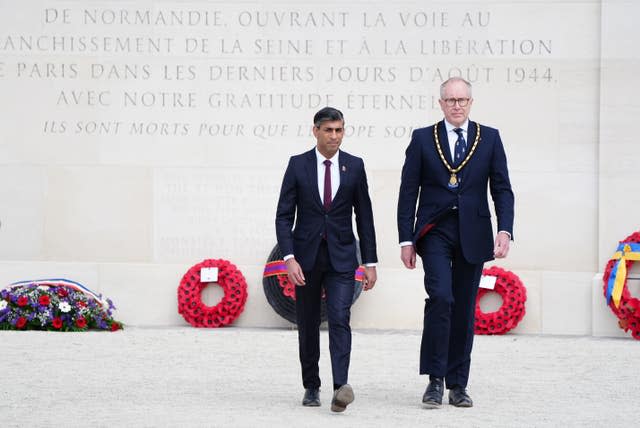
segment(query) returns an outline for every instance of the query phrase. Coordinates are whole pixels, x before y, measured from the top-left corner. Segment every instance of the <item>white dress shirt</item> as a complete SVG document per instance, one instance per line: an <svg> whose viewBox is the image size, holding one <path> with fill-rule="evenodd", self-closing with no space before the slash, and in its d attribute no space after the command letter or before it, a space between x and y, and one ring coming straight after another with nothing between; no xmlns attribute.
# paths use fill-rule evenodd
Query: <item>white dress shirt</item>
<svg viewBox="0 0 640 428"><path fill-rule="evenodd" d="M458 138L458 134L453 130L457 128L462 129L462 133L464 138L467 143L467 150L469 149L468 136L468 126L469 120L468 122L468 118L461 126L457 127L444 120L445 126L447 133L447 135L451 157L451 159L455 159L455 145Z"/></svg>

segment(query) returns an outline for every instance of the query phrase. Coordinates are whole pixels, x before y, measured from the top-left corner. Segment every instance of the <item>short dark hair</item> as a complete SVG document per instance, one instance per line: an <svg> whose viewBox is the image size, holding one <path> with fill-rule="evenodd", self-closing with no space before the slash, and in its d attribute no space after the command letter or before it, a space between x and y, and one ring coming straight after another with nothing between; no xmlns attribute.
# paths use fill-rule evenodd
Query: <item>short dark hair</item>
<svg viewBox="0 0 640 428"><path fill-rule="evenodd" d="M344 118L342 112L337 109L330 107L324 107L315 114L313 120L315 127L319 128L323 122L330 121L335 121L340 120L344 123Z"/></svg>

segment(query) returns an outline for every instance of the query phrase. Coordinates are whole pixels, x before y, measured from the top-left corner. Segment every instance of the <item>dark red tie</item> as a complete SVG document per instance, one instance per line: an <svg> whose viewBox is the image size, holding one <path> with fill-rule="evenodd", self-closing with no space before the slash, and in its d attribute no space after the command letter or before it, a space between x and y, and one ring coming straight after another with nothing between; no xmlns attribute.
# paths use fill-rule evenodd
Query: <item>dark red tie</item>
<svg viewBox="0 0 640 428"><path fill-rule="evenodd" d="M324 185L324 194L323 203L325 210L329 210L331 206L332 193L331 184L331 169L330 171L331 164L331 160L326 160L323 162L325 166Z"/></svg>

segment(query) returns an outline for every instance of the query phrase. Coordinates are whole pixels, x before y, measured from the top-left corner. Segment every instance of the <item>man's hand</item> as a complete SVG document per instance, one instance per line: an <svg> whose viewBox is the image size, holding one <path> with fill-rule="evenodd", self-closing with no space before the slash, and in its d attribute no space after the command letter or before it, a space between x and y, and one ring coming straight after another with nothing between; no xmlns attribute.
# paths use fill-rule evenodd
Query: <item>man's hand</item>
<svg viewBox="0 0 640 428"><path fill-rule="evenodd" d="M401 247L401 259L405 266L409 269L415 269L416 265L416 253L415 249L413 245L407 245Z"/></svg>
<svg viewBox="0 0 640 428"><path fill-rule="evenodd" d="M288 278L294 285L301 286L305 286L305 280L303 272L298 262L293 257L288 259L285 263L287 267Z"/></svg>
<svg viewBox="0 0 640 428"><path fill-rule="evenodd" d="M510 238L508 234L503 232L499 232L496 237L494 247L494 254L495 258L505 258L509 251L510 242Z"/></svg>
<svg viewBox="0 0 640 428"><path fill-rule="evenodd" d="M371 266L369 267L365 266L364 271L364 283L363 288L365 291L370 289L373 288L377 280L377 273L376 268L375 266Z"/></svg>

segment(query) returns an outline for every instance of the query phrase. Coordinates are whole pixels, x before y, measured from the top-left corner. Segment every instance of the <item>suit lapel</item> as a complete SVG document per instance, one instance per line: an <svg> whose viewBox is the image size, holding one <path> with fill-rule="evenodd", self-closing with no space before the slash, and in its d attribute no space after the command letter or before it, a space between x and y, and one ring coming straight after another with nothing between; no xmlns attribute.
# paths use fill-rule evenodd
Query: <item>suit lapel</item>
<svg viewBox="0 0 640 428"><path fill-rule="evenodd" d="M470 182L469 175L472 174L476 163L475 160L479 154L477 150L458 174L460 179L464 178L462 181L461 187L466 186ZM465 153L465 157L469 153L475 141L477 129L476 122L469 121L467 132L467 136L466 140L467 146L467 152Z"/></svg>
<svg viewBox="0 0 640 428"><path fill-rule="evenodd" d="M469 120L469 123L467 133L467 150L471 150L472 145L475 141L477 129L477 123Z"/></svg>
<svg viewBox="0 0 640 428"><path fill-rule="evenodd" d="M317 158L315 153L315 149L310 150L312 151L307 152L306 166L308 177L309 186L310 190L313 195L313 198L320 207L323 207L323 204L319 194L318 187L318 179L317 162Z"/></svg>
<svg viewBox="0 0 640 428"><path fill-rule="evenodd" d="M340 184L337 192L334 198L336 200L344 193L343 190L346 186L350 177L351 172L351 168L348 167L347 158L342 151L339 157L339 166Z"/></svg>
<svg viewBox="0 0 640 428"><path fill-rule="evenodd" d="M467 131L467 137L466 141L467 145L467 152L464 154L467 155L471 149L475 141L477 129L476 123L469 120ZM460 172L461 175L467 176L469 172L473 167L475 162L474 161L477 156L478 152L475 152L473 156L469 160L469 161L465 166ZM469 182L466 179L465 182Z"/></svg>

